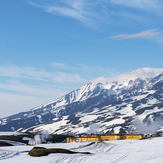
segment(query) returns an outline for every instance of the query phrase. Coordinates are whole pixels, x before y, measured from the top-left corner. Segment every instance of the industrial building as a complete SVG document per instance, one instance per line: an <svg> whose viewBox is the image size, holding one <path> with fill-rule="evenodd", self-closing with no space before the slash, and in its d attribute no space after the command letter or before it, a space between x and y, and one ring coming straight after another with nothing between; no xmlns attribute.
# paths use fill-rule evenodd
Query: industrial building
<svg viewBox="0 0 163 163"><path fill-rule="evenodd" d="M84 135L81 137L67 137L66 140L67 143L74 142L92 142L105 141L120 140L130 140L143 139L144 137L144 135L142 134L112 134L106 135L108 134L96 135L92 134L90 135Z"/></svg>

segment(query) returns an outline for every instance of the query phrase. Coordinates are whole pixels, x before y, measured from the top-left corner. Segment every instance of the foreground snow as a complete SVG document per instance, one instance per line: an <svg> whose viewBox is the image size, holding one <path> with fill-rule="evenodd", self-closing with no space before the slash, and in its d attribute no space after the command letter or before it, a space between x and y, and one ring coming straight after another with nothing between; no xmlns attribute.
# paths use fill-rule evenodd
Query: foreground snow
<svg viewBox="0 0 163 163"><path fill-rule="evenodd" d="M0 162L3 163L39 163L95 163L115 163L119 162L124 163L140 163L144 162L149 163L159 163L163 161L163 139L161 136L160 138L156 138L143 140L123 140L113 141L97 142L88 146L86 146L90 143L58 143L54 144L36 145L38 146L42 146L48 148L63 148L72 150L77 151L82 151L89 152L93 153L91 155L79 154L51 154L47 156L39 157L33 157L29 156L27 152L24 152L33 148L33 146L25 146L5 147L1 147L0 150ZM9 153L8 155L6 154Z"/></svg>

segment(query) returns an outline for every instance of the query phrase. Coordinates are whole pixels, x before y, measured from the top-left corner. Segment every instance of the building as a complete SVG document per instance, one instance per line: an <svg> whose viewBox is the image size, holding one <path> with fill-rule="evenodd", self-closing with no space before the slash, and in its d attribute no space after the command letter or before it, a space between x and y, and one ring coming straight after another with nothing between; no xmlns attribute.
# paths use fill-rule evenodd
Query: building
<svg viewBox="0 0 163 163"><path fill-rule="evenodd" d="M67 143L74 142L92 142L105 141L120 140L130 140L143 139L144 137L144 135L142 134L112 134L106 135L108 134L96 135L92 134L90 135L85 135L82 137L67 137L66 140Z"/></svg>

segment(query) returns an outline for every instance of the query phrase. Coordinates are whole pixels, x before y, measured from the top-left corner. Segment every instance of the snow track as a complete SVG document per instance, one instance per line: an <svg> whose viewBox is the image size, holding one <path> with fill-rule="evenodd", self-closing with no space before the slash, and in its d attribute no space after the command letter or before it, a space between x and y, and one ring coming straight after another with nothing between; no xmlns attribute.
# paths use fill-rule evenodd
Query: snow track
<svg viewBox="0 0 163 163"><path fill-rule="evenodd" d="M84 147L81 149L76 151L87 151L91 153L103 153L111 151L116 145L111 143L101 142L95 142L95 143L89 146L85 147Z"/></svg>
<svg viewBox="0 0 163 163"><path fill-rule="evenodd" d="M8 157L12 157L19 154L19 152L12 151L8 151L0 150L0 160L10 158Z"/></svg>
<svg viewBox="0 0 163 163"><path fill-rule="evenodd" d="M83 154L65 155L60 157L59 159L57 158L48 163L79 163L96 162L98 158L102 163L108 163L108 160L106 158L105 153L107 153L113 158L113 162L116 163L120 160L128 156L126 154L121 156L115 160L114 161L114 156L111 154L110 153L117 145L112 143L104 142L94 142L96 143L91 143L87 145L80 146L75 148L72 148L70 149L79 152L89 152L93 154L87 154L89 155Z"/></svg>

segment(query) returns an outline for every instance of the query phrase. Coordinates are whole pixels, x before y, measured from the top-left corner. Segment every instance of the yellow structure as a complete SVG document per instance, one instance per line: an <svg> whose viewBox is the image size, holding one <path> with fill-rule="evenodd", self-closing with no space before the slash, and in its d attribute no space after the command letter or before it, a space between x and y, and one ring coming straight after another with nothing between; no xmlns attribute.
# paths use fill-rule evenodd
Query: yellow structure
<svg viewBox="0 0 163 163"><path fill-rule="evenodd" d="M125 135L126 139L125 137L126 140L139 139L143 139L143 137L144 139L143 134L130 134L126 135L128 134Z"/></svg>
<svg viewBox="0 0 163 163"><path fill-rule="evenodd" d="M74 142L95 142L100 141L98 137L70 137L66 138L66 140L67 143Z"/></svg>
<svg viewBox="0 0 163 163"><path fill-rule="evenodd" d="M90 142L105 141L120 140L130 140L139 139L143 139L143 134L118 134L102 135L96 135L90 134L92 135L85 135L82 137L67 137L66 140L67 143L74 142Z"/></svg>

